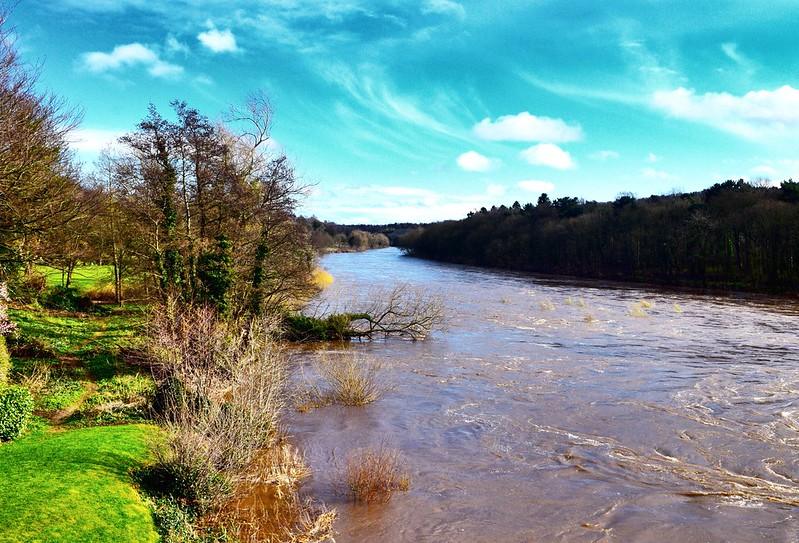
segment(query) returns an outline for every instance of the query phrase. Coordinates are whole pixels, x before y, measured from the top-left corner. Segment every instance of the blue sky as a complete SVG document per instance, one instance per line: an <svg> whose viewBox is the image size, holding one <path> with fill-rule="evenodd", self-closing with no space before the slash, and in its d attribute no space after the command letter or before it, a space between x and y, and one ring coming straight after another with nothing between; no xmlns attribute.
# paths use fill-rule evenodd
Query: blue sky
<svg viewBox="0 0 799 543"><path fill-rule="evenodd" d="M799 178L799 63L795 34L799 5L794 1L714 1L710 2L638 0L589 1L301 0L21 0L11 17L25 60L42 65L41 84L84 109L84 121L74 140L80 157L89 164L102 146L135 125L151 102L166 111L169 100L181 97L213 118L254 90L265 89L275 107L274 138L294 162L302 181L312 186L299 211L339 222L425 221L459 217L482 205L535 201L542 190L555 197L568 195L607 200L627 191L640 195L698 189L727 178Z"/></svg>

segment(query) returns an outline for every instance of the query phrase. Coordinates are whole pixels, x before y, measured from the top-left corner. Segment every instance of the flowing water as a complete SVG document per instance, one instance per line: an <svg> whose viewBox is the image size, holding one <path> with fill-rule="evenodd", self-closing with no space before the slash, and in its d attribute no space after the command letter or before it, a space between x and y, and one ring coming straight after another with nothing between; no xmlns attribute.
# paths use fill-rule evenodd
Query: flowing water
<svg viewBox="0 0 799 543"><path fill-rule="evenodd" d="M395 387L380 400L365 407L327 407L291 415L290 426L295 440L305 452L315 474L307 491L340 511L337 542L522 542L533 541L708 542L799 541L799 304L757 296L712 296L585 282L570 282L443 264L405 257L394 248L361 253L328 255L321 262L336 280L323 297L334 306L368 295L375 288L407 283L443 297L448 312L446 328L422 343L394 340L348 346L383 361L384 375ZM402 450L412 479L410 492L396 494L388 504L357 505L336 490L336 467L351 449L385 443ZM304 366L318 353L300 355Z"/></svg>

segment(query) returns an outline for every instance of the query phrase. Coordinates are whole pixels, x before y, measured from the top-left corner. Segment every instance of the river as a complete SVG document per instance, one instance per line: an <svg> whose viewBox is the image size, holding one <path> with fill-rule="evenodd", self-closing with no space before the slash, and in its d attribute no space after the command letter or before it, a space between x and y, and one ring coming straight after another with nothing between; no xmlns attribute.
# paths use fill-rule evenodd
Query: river
<svg viewBox="0 0 799 543"><path fill-rule="evenodd" d="M751 295L705 295L587 282L562 281L413 259L393 248L359 253L327 255L321 264L336 280L322 296L333 307L371 295L375 288L407 282L445 300L447 325L424 342L390 340L348 346L383 361L385 378L395 387L377 402L364 407L327 407L290 415L291 435L304 451L315 475L305 490L339 511L337 542L526 542L531 541L710 542L799 541L799 306L796 302ZM336 490L336 466L352 448L387 443L403 452L411 477L411 490L396 494L388 504L357 505Z"/></svg>

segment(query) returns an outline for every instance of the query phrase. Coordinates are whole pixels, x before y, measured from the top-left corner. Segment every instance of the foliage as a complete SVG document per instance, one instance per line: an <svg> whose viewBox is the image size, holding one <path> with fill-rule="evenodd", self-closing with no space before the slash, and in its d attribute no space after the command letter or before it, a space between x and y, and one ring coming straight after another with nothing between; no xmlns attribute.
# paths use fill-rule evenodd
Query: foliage
<svg viewBox="0 0 799 543"><path fill-rule="evenodd" d="M587 277L762 290L794 291L799 280L799 200L794 198L796 183L788 180L779 187L753 186L741 180L719 183L701 192L639 198L626 194L611 202L599 203L563 198L552 201L542 196L537 205L483 209L460 221L448 221L428 226L424 232L400 242L411 255L467 264Z"/></svg>
<svg viewBox="0 0 799 543"><path fill-rule="evenodd" d="M53 411L63 409L73 404L79 400L85 392L85 388L82 382L72 379L61 378L57 379L50 379L42 388L36 402L37 409L48 411Z"/></svg>
<svg viewBox="0 0 799 543"><path fill-rule="evenodd" d="M0 387L7 382L9 373L11 368L11 360L4 336L0 335Z"/></svg>
<svg viewBox="0 0 799 543"><path fill-rule="evenodd" d="M134 488L128 471L144 464L149 458L147 440L157 429L151 426L131 425L127 426L99 427L59 432L41 431L0 447L0 540L16 543L43 541L55 543L71 543L77 541L155 543L158 539L149 510Z"/></svg>
<svg viewBox="0 0 799 543"><path fill-rule="evenodd" d="M203 253L198 260L197 267L197 277L199 282L198 295L198 302L209 304L221 313L227 312L229 301L229 292L233 285L233 263L230 250L232 246L231 242L224 236L218 236L215 251Z"/></svg>
<svg viewBox="0 0 799 543"><path fill-rule="evenodd" d="M87 312L91 310L93 306L92 301L89 297L79 293L77 289L70 287L57 286L45 292L40 298L40 302L42 306L48 309L53 309L77 312Z"/></svg>
<svg viewBox="0 0 799 543"><path fill-rule="evenodd" d="M316 317L304 315L300 313L287 314L283 320L283 336L290 341L339 341L348 340L353 336L352 323L356 319L365 317L365 315L350 313L333 314L325 317Z"/></svg>
<svg viewBox="0 0 799 543"><path fill-rule="evenodd" d="M155 393L155 385L153 380L150 376L137 373L128 373L121 375L117 375L97 381L96 389L85 401L76 415L76 420L93 423L114 423L140 421L148 418Z"/></svg>
<svg viewBox="0 0 799 543"><path fill-rule="evenodd" d="M6 441L15 439L21 435L30 419L34 406L34 401L32 396L26 388L15 385L0 385L0 441Z"/></svg>

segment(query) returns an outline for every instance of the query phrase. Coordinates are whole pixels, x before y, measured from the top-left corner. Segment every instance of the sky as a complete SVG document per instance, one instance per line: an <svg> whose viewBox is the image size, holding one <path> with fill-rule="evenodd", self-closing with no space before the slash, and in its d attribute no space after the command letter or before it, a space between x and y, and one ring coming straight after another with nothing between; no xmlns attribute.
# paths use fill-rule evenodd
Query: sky
<svg viewBox="0 0 799 543"><path fill-rule="evenodd" d="M799 64L796 43L799 3L794 0L751 1L555 0L458 1L451 0L19 0L10 18L24 60L41 68L40 85L84 110L83 122L72 138L78 156L89 170L100 149L136 126L151 102L166 114L170 100L182 99L214 119L258 89L269 95L274 111L273 146L289 155L307 192L298 212L342 223L422 222L460 218L478 207L535 201L541 193L605 201L627 192L640 196L701 189L724 179L779 180L799 177Z"/></svg>

